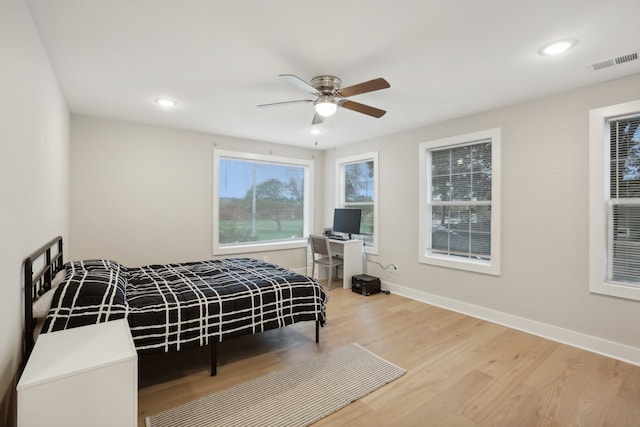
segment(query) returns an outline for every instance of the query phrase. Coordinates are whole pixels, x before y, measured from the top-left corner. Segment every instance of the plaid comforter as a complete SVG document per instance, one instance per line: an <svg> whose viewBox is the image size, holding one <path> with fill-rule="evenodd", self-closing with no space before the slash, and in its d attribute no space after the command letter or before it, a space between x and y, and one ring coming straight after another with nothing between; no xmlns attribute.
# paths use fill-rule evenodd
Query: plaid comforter
<svg viewBox="0 0 640 427"><path fill-rule="evenodd" d="M327 296L319 283L313 279L276 265L249 258L231 258L198 262L128 267L109 260L88 260L67 263L65 280L56 290L48 317L42 331L49 332L118 319L127 318L136 348L141 352L168 352L190 347L206 345L212 340L217 341L285 326L301 321L319 321L324 325Z"/></svg>

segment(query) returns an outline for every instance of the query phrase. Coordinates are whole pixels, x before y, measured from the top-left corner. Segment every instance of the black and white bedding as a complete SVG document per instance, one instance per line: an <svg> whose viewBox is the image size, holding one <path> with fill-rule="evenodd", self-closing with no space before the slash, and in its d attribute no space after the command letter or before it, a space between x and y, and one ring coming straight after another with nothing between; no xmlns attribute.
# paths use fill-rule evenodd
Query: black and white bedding
<svg viewBox="0 0 640 427"><path fill-rule="evenodd" d="M136 348L141 352L165 352L200 346L238 336L256 333L289 325L301 321L314 321L324 324L327 295L318 282L311 278L276 265L249 258L231 258L198 262L128 267L111 260L88 260L65 263L65 278L55 291L43 332L55 331L123 318L127 318Z"/></svg>

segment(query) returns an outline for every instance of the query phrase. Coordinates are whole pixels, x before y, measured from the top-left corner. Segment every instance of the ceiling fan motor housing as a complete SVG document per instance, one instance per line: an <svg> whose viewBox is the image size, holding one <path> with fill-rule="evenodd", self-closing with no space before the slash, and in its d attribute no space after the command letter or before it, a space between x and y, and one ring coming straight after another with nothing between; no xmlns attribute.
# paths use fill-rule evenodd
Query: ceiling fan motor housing
<svg viewBox="0 0 640 427"><path fill-rule="evenodd" d="M330 94L334 95L340 88L341 83L341 79L337 77L329 75L323 75L314 77L311 81L311 85L317 90L323 94Z"/></svg>

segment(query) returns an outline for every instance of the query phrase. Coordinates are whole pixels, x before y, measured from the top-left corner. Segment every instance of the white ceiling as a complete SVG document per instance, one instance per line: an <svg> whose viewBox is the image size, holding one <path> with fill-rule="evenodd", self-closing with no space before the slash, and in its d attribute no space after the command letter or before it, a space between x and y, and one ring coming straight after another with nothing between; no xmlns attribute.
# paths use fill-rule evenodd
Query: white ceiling
<svg viewBox="0 0 640 427"><path fill-rule="evenodd" d="M594 72L588 64L640 50L640 0L328 0L314 2L303 0L27 0L70 110L75 113L306 147L324 149L401 132L421 126L640 72L640 60ZM379 120L343 108L323 123L318 138L309 134L314 107L309 103L258 109L257 104L311 98L307 93L278 77L280 73L294 74L307 81L320 73L340 76L344 87L382 76L391 84L391 88L356 96L352 100L389 111ZM577 45L562 56L546 57L537 53L543 44L565 38L576 39ZM167 111L153 103L161 95L178 101L178 107Z"/></svg>

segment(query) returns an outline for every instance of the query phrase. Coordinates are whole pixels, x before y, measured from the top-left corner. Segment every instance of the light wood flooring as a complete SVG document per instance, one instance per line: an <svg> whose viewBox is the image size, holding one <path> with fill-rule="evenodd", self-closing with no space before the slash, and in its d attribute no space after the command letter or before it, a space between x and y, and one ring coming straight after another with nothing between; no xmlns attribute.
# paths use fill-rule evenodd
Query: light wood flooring
<svg viewBox="0 0 640 427"><path fill-rule="evenodd" d="M210 378L208 370L208 351L199 349L175 353L140 357L139 426L144 427L144 417L345 345L354 342L407 370L404 376L315 424L319 426L440 426L470 427L487 426L605 426L609 427L640 426L640 367L395 295L379 294L365 297L334 286L329 292L328 323L320 332L320 344L314 343L314 326L311 321L219 344L218 376Z"/></svg>

